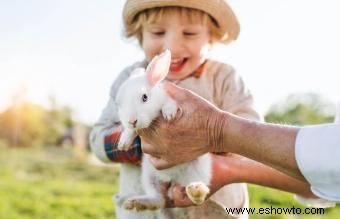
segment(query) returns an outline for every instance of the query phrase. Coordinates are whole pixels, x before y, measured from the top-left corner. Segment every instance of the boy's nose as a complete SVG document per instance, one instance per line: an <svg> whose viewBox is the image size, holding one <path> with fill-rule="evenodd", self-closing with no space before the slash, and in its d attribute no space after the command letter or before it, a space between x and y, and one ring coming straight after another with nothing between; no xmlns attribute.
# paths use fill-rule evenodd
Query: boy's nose
<svg viewBox="0 0 340 219"><path fill-rule="evenodd" d="M164 48L162 49L166 50L164 49L168 49L170 50L172 54L176 54L180 52L181 47L183 46L180 38L179 37L175 37L173 36L171 37L167 37L164 43Z"/></svg>

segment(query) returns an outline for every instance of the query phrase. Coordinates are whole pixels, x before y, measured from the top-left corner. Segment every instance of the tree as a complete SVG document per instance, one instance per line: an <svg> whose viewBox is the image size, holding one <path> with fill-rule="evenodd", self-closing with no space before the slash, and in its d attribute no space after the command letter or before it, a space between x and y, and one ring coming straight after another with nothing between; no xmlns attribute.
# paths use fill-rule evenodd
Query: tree
<svg viewBox="0 0 340 219"><path fill-rule="evenodd" d="M335 107L333 103L330 101L318 94L312 93L305 93L301 94L294 94L290 95L280 102L273 105L265 116L265 120L268 122L289 124L296 125L316 124L333 122L334 118Z"/></svg>
<svg viewBox="0 0 340 219"><path fill-rule="evenodd" d="M11 106L7 110L0 114L0 137L5 139L9 142L11 146L25 146L38 145L42 144L43 140L42 136L46 136L46 127L44 115L44 109L40 106L34 104L28 103L24 103L16 106L15 105Z"/></svg>
<svg viewBox="0 0 340 219"><path fill-rule="evenodd" d="M55 107L48 109L36 104L25 102L18 104L13 104L7 108L4 112L0 113L0 137L10 144L10 146L22 146L26 147L31 146L38 146L53 145L57 144L66 130L72 126L74 122L72 118L72 109L69 107L63 107L59 108Z"/></svg>

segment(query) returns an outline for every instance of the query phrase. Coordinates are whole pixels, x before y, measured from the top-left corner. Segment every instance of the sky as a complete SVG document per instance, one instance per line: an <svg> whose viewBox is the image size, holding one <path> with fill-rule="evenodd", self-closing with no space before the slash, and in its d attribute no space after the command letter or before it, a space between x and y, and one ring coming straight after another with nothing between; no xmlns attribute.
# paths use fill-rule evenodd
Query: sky
<svg viewBox="0 0 340 219"><path fill-rule="evenodd" d="M22 95L22 99L49 106L49 96L55 96L60 105L70 105L74 110L75 118L91 124L97 120L108 99L110 86L118 74L124 67L142 59L144 54L135 42L122 37L122 23L121 16L124 0L0 0L0 111L5 109L12 101L14 96ZM231 64L242 77L254 96L256 107L264 114L273 103L277 103L292 93L312 92L319 93L333 102L340 98L340 2L335 0L256 0L228 0L238 17L241 25L241 32L238 40L228 45L218 45L208 54L211 58Z"/></svg>

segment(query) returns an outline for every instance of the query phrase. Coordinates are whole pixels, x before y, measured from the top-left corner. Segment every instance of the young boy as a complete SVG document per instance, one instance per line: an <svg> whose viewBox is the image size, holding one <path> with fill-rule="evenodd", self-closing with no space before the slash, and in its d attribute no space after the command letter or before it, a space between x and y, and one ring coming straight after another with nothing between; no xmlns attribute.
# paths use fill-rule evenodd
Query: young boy
<svg viewBox="0 0 340 219"><path fill-rule="evenodd" d="M122 128L119 121L116 107L114 103L115 96L120 85L127 79L134 68L139 67L145 67L152 58L166 49L170 50L172 54L171 64L167 79L200 95L221 109L249 119L259 120L259 116L252 106L252 97L242 80L230 65L206 59L207 52L215 42L228 43L237 39L239 32L239 24L236 17L226 2L219 0L194 0L190 1L174 0L155 1L151 0L127 0L123 12L125 32L127 37L136 37L145 55L145 60L128 67L120 73L111 88L109 101L100 118L92 130L90 138L92 151L102 160L108 162L120 162L125 164L121 167L120 184L129 183L142 193L139 183L140 167L132 164L139 164L142 157L140 137L136 138L131 149L126 152L117 150L117 145ZM187 208L187 218L246 218L246 215L228 215L224 208L243 208L248 206L248 197L246 185L237 183L224 186L202 205ZM124 171L134 172L136 179L126 178ZM129 195L127 191L120 191L120 195ZM117 211L122 211L118 202ZM120 217L124 218L121 213Z"/></svg>

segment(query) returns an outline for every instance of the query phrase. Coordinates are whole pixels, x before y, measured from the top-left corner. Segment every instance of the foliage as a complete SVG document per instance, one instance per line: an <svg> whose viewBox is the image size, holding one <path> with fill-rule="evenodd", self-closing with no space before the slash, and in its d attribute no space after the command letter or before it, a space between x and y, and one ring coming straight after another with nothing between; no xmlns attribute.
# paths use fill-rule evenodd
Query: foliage
<svg viewBox="0 0 340 219"><path fill-rule="evenodd" d="M28 146L49 145L56 144L61 137L65 129L73 125L72 116L72 111L69 107L57 108L55 107L48 109L36 104L25 102L19 105L13 105L0 114L0 138L4 139L12 146Z"/></svg>
<svg viewBox="0 0 340 219"><path fill-rule="evenodd" d="M0 136L10 142L14 145L18 145L27 146L37 144L41 144L42 139L41 136L45 136L47 134L44 122L44 111L42 107L33 104L25 103L18 107L14 106L8 109L0 115Z"/></svg>
<svg viewBox="0 0 340 219"><path fill-rule="evenodd" d="M317 94L311 93L304 94L294 94L289 96L281 102L274 104L266 115L264 119L268 122L289 124L298 125L313 124L328 123L334 121L334 116L335 106L328 100Z"/></svg>

